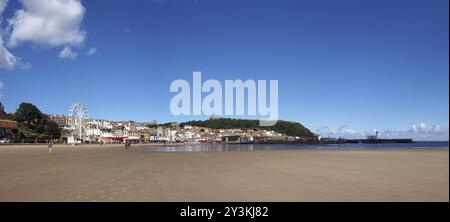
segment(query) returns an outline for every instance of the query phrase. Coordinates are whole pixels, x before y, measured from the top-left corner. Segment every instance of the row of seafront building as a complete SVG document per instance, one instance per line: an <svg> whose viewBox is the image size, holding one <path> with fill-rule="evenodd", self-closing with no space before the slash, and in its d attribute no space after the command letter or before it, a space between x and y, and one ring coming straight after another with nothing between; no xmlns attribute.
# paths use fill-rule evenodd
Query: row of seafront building
<svg viewBox="0 0 450 222"><path fill-rule="evenodd" d="M257 142L261 143L280 142L313 142L318 140L318 137L309 138L295 137L288 136L278 132L272 131L252 129L254 130L228 129L213 129L202 127L187 125L180 125L176 122L164 124L157 124L156 121L143 123L132 121L120 121L98 120L92 119L85 122L85 133L89 142L119 143L127 140L136 143L169 142L202 142L251 143ZM63 131L63 138L70 136L69 121L69 117L64 115L50 115L49 118L58 124Z"/></svg>

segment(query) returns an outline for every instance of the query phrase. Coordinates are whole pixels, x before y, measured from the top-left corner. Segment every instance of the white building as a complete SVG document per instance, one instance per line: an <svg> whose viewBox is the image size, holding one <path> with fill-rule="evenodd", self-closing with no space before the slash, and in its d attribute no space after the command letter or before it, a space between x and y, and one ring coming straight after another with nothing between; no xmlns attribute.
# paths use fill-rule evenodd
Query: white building
<svg viewBox="0 0 450 222"><path fill-rule="evenodd" d="M87 127L86 132L87 136L101 136L103 134L102 130L101 130L98 128L90 128L92 127L88 128Z"/></svg>

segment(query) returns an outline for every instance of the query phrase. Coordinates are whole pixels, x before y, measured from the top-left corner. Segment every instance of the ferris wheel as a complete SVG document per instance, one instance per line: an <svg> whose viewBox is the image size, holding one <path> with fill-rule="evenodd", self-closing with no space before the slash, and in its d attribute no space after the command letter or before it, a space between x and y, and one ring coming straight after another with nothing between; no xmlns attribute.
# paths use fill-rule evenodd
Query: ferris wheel
<svg viewBox="0 0 450 222"><path fill-rule="evenodd" d="M88 137L86 131L86 122L89 118L89 115L86 106L80 102L76 102L71 105L71 106L69 110L69 127L73 137L73 139L78 140L83 140L87 138L88 140Z"/></svg>

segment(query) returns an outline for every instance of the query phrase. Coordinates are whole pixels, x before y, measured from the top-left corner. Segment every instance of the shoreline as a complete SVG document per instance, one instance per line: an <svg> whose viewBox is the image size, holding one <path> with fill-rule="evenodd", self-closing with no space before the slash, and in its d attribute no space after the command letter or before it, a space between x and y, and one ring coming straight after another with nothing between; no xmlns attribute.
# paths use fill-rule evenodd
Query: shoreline
<svg viewBox="0 0 450 222"><path fill-rule="evenodd" d="M149 152L142 146L133 146L128 150L114 146L87 146L74 148L70 146L56 146L55 155L48 155L46 145L34 146L23 149L0 147L0 201L426 201L449 201L449 149L389 149L332 150L310 149L288 150L271 150L260 152L235 151L231 152Z"/></svg>
<svg viewBox="0 0 450 222"><path fill-rule="evenodd" d="M364 147L352 146L354 144L349 144L350 146L337 146L339 147L327 146L331 144L282 144L284 143L276 144L266 144L262 143L252 144L220 143L209 143L189 142L184 143L143 143L131 144L131 149L136 148L154 148L171 147L194 146L204 145L207 146L213 145L222 146L248 146L246 145L265 146L276 145L280 147L265 150L265 149L248 150L251 151L269 151L298 150L372 150L442 150L448 150L450 146L442 146L428 147L424 146L410 147L395 147L396 143L388 144L392 147ZM115 147L123 148L125 144L105 144L101 145L92 143L93 144L54 144L53 149L64 148L69 148L80 149L94 147L102 148ZM18 149L43 148L47 149L48 144L0 144L0 150L5 149ZM211 152L246 151L244 150L201 150L197 151L170 151L173 152ZM299 145L299 148L292 148L292 145ZM289 148L283 148L282 145L288 145ZM317 147L310 147L312 146L319 146ZM446 140L441 142L447 142ZM165 152L164 150L159 152ZM300 146L305 146L304 148Z"/></svg>

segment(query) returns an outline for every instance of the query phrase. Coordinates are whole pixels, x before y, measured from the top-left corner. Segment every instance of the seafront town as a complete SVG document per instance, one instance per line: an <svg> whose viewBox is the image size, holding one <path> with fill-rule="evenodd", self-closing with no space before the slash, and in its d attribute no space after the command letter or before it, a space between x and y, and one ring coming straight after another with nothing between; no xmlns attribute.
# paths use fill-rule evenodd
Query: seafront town
<svg viewBox="0 0 450 222"><path fill-rule="evenodd" d="M135 143L161 143L202 142L206 143L221 142L229 143L278 142L294 141L318 140L320 137L312 138L287 136L287 135L274 131L270 131L262 129L253 129L249 130L237 129L213 129L205 127L196 126L181 124L175 122L160 124L155 121L142 123L134 121L115 121L90 119L86 121L85 128L85 132L86 136L83 142L96 143L100 142L107 143L119 143L125 140ZM64 138L69 138L71 130L70 123L70 117L65 115L50 115L49 119L57 123L65 136L62 137L64 141L69 141Z"/></svg>
<svg viewBox="0 0 450 222"><path fill-rule="evenodd" d="M104 144L121 143L127 141L131 143L183 143L187 142L192 143L289 143L287 142L310 143L320 141L320 136L310 133L311 136L294 136L272 130L255 127L248 127L244 128L234 127L224 127L222 130L222 124L218 127L212 128L184 123L173 122L160 124L155 120L150 122L124 121L115 121L89 118L89 114L85 106L79 102L74 102L70 108L68 115L47 115L42 113L38 108L31 104L24 103L14 112L7 115L2 106L0 112L0 135L1 143L48 143L50 139L55 143L67 143L71 144L84 143L100 143ZM221 118L212 116L209 120L217 120L221 121Z"/></svg>

